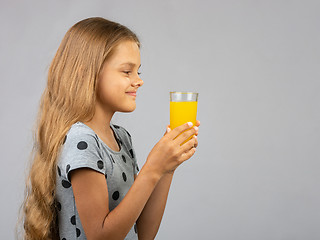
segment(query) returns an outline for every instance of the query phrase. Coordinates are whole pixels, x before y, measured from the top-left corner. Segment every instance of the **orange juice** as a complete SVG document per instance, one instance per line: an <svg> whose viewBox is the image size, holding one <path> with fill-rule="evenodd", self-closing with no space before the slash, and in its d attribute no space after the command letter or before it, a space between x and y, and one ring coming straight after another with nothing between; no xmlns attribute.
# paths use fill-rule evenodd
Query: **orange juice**
<svg viewBox="0 0 320 240"><path fill-rule="evenodd" d="M170 125L171 129L173 129L187 122L192 122L195 126L196 121L197 107L197 101L193 101L177 102L170 101ZM191 139L191 137L184 142L184 143Z"/></svg>
<svg viewBox="0 0 320 240"><path fill-rule="evenodd" d="M198 97L199 93L193 92L181 92L173 91L175 92L170 92L170 125L171 129L173 129L186 123L187 122L192 122L194 126L196 124L197 106ZM185 143L190 140L192 136L191 137L184 141L181 145Z"/></svg>

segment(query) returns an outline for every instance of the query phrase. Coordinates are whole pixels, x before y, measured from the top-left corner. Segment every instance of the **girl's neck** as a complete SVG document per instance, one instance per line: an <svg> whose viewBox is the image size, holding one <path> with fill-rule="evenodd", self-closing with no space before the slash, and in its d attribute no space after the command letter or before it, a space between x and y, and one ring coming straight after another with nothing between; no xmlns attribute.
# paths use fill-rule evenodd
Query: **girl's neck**
<svg viewBox="0 0 320 240"><path fill-rule="evenodd" d="M110 127L110 123L112 118L114 114L114 112L110 111L109 112L103 109L97 105L96 108L94 117L89 121L83 123L85 124L91 128L91 129L97 133L107 136L113 135L112 129Z"/></svg>

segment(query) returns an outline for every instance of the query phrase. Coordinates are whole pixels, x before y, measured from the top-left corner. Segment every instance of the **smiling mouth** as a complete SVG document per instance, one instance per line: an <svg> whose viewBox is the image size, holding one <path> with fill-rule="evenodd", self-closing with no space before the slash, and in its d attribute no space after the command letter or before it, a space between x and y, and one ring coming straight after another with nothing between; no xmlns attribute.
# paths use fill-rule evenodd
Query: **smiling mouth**
<svg viewBox="0 0 320 240"><path fill-rule="evenodd" d="M132 96L136 96L136 93L134 92L127 92L125 93Z"/></svg>

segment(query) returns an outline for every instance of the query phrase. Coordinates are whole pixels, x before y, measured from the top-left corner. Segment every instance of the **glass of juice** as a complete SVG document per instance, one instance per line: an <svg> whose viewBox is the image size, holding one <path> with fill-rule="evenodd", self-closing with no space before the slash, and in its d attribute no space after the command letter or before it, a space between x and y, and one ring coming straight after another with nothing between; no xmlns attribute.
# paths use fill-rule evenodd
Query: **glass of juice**
<svg viewBox="0 0 320 240"><path fill-rule="evenodd" d="M198 93L190 92L170 92L170 128L173 129L187 122L192 122L194 126L196 123L197 107L198 97ZM186 140L192 139L190 138Z"/></svg>

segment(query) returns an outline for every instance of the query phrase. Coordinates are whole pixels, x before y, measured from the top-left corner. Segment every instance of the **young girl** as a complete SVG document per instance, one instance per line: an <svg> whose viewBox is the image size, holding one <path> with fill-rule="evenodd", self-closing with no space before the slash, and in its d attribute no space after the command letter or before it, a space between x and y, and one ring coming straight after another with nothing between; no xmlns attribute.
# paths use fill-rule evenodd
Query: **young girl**
<svg viewBox="0 0 320 240"><path fill-rule="evenodd" d="M102 18L89 18L76 23L66 34L50 66L47 85L41 99L40 109L36 128L33 161L27 183L25 200L23 205L24 239L59 239L64 240L87 239L155 239L164 211L171 182L175 169L194 154L198 144L197 139L199 120L195 126L186 123L172 130L167 125L167 132L153 148L140 172L137 164L130 134L122 127L110 123L115 112L133 112L137 106L135 102L137 91L144 83L139 77L140 57L140 44L136 35L126 27ZM185 144L181 144L192 135L196 135Z"/></svg>

